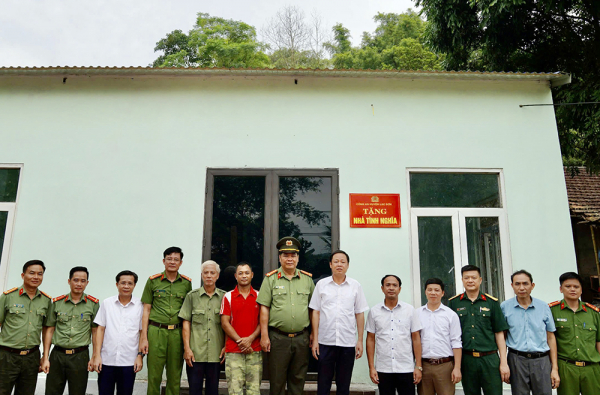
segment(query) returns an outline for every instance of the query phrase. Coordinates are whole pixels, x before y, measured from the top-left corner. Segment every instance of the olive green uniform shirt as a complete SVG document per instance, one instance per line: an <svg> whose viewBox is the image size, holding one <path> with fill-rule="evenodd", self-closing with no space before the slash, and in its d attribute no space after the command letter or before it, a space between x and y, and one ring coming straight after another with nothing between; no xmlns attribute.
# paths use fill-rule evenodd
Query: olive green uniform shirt
<svg viewBox="0 0 600 395"><path fill-rule="evenodd" d="M269 326L276 328L284 332L291 333L299 332L308 327L310 323L308 306L314 290L314 284L312 277L296 269L294 275L291 280L287 278L281 267L276 271L271 273L263 280L257 300L258 304L263 305L270 308L269 319Z"/></svg>
<svg viewBox="0 0 600 395"><path fill-rule="evenodd" d="M29 349L40 345L41 341L41 331L43 326L47 326L46 322L49 310L52 302L50 297L42 292L38 289L34 298L30 298L25 290L22 286L18 288L4 292L0 297L0 345L7 347L18 349Z"/></svg>
<svg viewBox="0 0 600 395"><path fill-rule="evenodd" d="M162 324L176 324L180 322L178 315L186 295L192 290L191 280L182 276L178 272L176 280L171 283L166 276L166 272L163 272L159 275L151 276L147 281L142 296L141 301L146 304L151 304L152 306L149 317L149 320Z"/></svg>
<svg viewBox="0 0 600 395"><path fill-rule="evenodd" d="M461 323L463 349L471 351L486 352L497 350L497 346L495 338L495 333L502 332L509 329L508 325L501 310L500 304L489 296L481 293L473 303L469 298L465 292L454 297L449 300L449 307L458 314Z"/></svg>
<svg viewBox="0 0 600 395"><path fill-rule="evenodd" d="M187 321L191 321L190 347L194 355L195 362L220 362L219 356L224 346L224 333L221 326L220 311L222 299L225 294L223 290L217 288L211 297L205 291L203 286L188 293L179 312L179 317Z"/></svg>
<svg viewBox="0 0 600 395"><path fill-rule="evenodd" d="M99 326L93 322L99 309L99 304L96 298L91 299L84 293L79 302L75 304L71 299L71 293L55 298L53 303L49 311L46 326L56 327L52 339L52 344L68 349L77 348L89 345L91 342L91 329Z"/></svg>
<svg viewBox="0 0 600 395"><path fill-rule="evenodd" d="M589 362L600 362L600 355L596 348L596 342L600 342L600 314L592 308L580 301L578 310L575 312L569 308L564 298L562 301L550 303L550 307L554 320L556 328L555 334L557 346L557 352L560 359Z"/></svg>

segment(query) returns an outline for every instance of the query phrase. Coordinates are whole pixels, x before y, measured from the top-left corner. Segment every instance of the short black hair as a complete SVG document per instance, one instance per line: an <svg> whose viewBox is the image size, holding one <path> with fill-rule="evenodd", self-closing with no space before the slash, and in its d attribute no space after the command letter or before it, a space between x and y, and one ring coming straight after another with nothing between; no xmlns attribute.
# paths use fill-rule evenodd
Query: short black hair
<svg viewBox="0 0 600 395"><path fill-rule="evenodd" d="M441 279L437 278L431 278L427 280L426 280L424 289L425 288L426 290L429 284L430 285L435 284L440 285L442 291L445 291L445 285Z"/></svg>
<svg viewBox="0 0 600 395"><path fill-rule="evenodd" d="M75 272L85 272L88 280L89 280L89 272L87 268L82 266L76 266L71 269L69 273L69 279L73 279L72 278Z"/></svg>
<svg viewBox="0 0 600 395"><path fill-rule="evenodd" d="M342 250L337 250L333 252L332 252L329 258L329 262L332 262L333 256L340 253L345 255L347 259L348 265L350 261L349 255L344 251Z"/></svg>
<svg viewBox="0 0 600 395"><path fill-rule="evenodd" d="M119 283L121 276L133 276L134 278L134 284L137 284L138 279L138 275L135 273L129 270L125 270L120 272L116 275L116 282Z"/></svg>
<svg viewBox="0 0 600 395"><path fill-rule="evenodd" d="M481 271L479 267L472 265L466 265L461 268L461 275L468 271L477 271L481 277Z"/></svg>
<svg viewBox="0 0 600 395"><path fill-rule="evenodd" d="M251 272L253 272L253 268L252 268L251 264L245 261L240 261L235 267L235 272L237 273L238 268L241 266L248 266L250 268Z"/></svg>
<svg viewBox="0 0 600 395"><path fill-rule="evenodd" d="M184 253L183 255L182 249L178 247L173 246L168 248L163 252L163 258L165 258L169 255L175 253L179 253L180 255L180 259L183 259Z"/></svg>
<svg viewBox="0 0 600 395"><path fill-rule="evenodd" d="M578 280L581 286L583 286L583 281L580 275L574 272L566 272L559 277L559 281L561 286L565 281L570 279L574 279Z"/></svg>
<svg viewBox="0 0 600 395"><path fill-rule="evenodd" d="M387 274L381 279L381 283L382 287L384 285L384 281L386 278L391 276L392 277L396 278L398 281L400 287L402 284L401 280L398 276L391 274Z"/></svg>
<svg viewBox="0 0 600 395"><path fill-rule="evenodd" d="M38 260L29 260L31 261L27 261L23 266L23 273L25 273L28 267L35 265L40 265L42 268L44 273L46 269L46 268L43 262L44 261Z"/></svg>
<svg viewBox="0 0 600 395"><path fill-rule="evenodd" d="M511 275L511 284L513 281L514 276L523 274L528 276L530 280L531 283L533 283L533 279L531 273L530 273L527 271L522 269L515 272Z"/></svg>

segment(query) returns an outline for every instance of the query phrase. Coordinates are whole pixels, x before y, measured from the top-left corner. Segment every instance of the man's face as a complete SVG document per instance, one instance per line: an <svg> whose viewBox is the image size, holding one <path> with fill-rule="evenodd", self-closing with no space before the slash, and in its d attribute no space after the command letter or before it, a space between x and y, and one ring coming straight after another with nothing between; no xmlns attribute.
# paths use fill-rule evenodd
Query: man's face
<svg viewBox="0 0 600 395"><path fill-rule="evenodd" d="M330 263L330 267L332 271L332 274L336 274L345 275L349 267L349 264L345 254L341 253L338 253L333 256L331 261Z"/></svg>
<svg viewBox="0 0 600 395"><path fill-rule="evenodd" d="M238 267L236 272L235 275L238 285L242 286L246 286L250 284L252 279L253 279L253 273L251 269L248 265L244 265Z"/></svg>
<svg viewBox="0 0 600 395"><path fill-rule="evenodd" d="M531 282L530 278L525 274L519 274L514 276L513 275L513 280L511 284L515 294L520 298L529 298L531 293L535 286L535 284Z"/></svg>
<svg viewBox="0 0 600 395"><path fill-rule="evenodd" d="M70 286L71 294L74 295L81 295L85 290L88 284L87 273L82 271L78 271L73 274L72 278L68 280Z"/></svg>
<svg viewBox="0 0 600 395"><path fill-rule="evenodd" d="M281 253L279 256L279 260L282 267L282 268L286 269L290 271L295 269L298 263L299 259L298 253L294 252L292 253Z"/></svg>
<svg viewBox="0 0 600 395"><path fill-rule="evenodd" d="M181 253L172 253L168 255L163 259L164 266L165 264L165 269L167 272L171 272L173 273L177 272L182 264L182 260L180 254Z"/></svg>
<svg viewBox="0 0 600 395"><path fill-rule="evenodd" d="M565 300L576 300L580 298L582 293L582 288L580 282L576 279L569 279L564 281L560 288L560 292L563 293Z"/></svg>
<svg viewBox="0 0 600 395"><path fill-rule="evenodd" d="M384 283L382 287L381 288L386 298L394 299L397 298L401 290L401 286L400 286L398 281L395 277L389 276L384 279Z"/></svg>
<svg viewBox="0 0 600 395"><path fill-rule="evenodd" d="M211 287L215 285L216 282L219 277L219 274L216 269L215 265L211 264L205 266L202 271L201 278L202 276L203 285Z"/></svg>
<svg viewBox="0 0 600 395"><path fill-rule="evenodd" d="M119 296L124 297L126 297L131 296L135 287L135 281L134 276L130 275L121 275L119 281L116 285L118 290Z"/></svg>
<svg viewBox="0 0 600 395"><path fill-rule="evenodd" d="M444 292L439 284L429 284L426 288L425 292L428 302L434 304L440 303L443 296L444 296L445 292Z"/></svg>
<svg viewBox="0 0 600 395"><path fill-rule="evenodd" d="M463 285L466 291L474 291L479 292L480 286L482 282L482 279L479 273L475 270L471 271L467 271L462 274L462 279Z"/></svg>
<svg viewBox="0 0 600 395"><path fill-rule="evenodd" d="M25 286L28 288L37 288L42 284L44 274L44 270L41 265L32 265L27 267L26 271L21 275Z"/></svg>

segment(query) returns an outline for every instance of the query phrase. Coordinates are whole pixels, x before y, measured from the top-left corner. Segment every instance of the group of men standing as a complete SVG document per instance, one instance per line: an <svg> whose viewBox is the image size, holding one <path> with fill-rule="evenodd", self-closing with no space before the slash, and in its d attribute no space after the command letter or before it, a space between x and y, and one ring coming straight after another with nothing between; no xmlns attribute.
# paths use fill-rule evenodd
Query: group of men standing
<svg viewBox="0 0 600 395"><path fill-rule="evenodd" d="M264 354L268 359L271 395L301 395L311 355L318 361L318 395L330 394L334 376L338 395L348 395L355 360L363 355L363 335L366 327L366 351L370 376L382 395L415 393L415 385L419 395L446 395L455 393L455 384L461 381L465 395L501 395L503 382L511 384L512 394L547 395L556 387L559 395L600 395L600 316L598 308L580 301L582 282L577 273L565 273L559 278L563 300L547 304L530 296L535 286L531 274L521 269L510 277L515 297L498 304L497 299L480 291L482 280L479 267L468 265L461 269L464 292L449 299L448 307L442 304L446 286L437 278L428 279L423 287L428 303L418 308L399 300L402 283L398 276L389 274L380 279L384 300L371 308L365 323L365 311L370 310L360 283L346 275L351 257L341 249L332 253L329 262L332 274L315 284L310 273L298 269L300 242L291 236L278 241L280 268L267 274L258 292L250 286L254 275L250 263L242 262L235 267L236 288L228 293L215 287L221 269L214 260L201 264L202 287L192 290L191 279L179 273L184 253L176 246L163 252L164 271L148 278L141 299L131 296L139 277L127 269L116 276L117 295L101 302L85 293L90 274L85 267L74 267L69 274L70 293L52 299L39 290L45 270L43 261L28 261L23 268L23 286L7 290L0 298L0 394L34 394L39 371L47 373L46 394L62 394L67 384L70 395L85 395L89 371L98 372L99 394L132 394L136 373L142 369L144 355L148 356L148 395L159 395L164 370L167 376L166 395L179 395L182 370L185 363L191 394L217 395L220 366L224 362L229 394L259 395ZM88 345L94 345L91 359Z"/></svg>

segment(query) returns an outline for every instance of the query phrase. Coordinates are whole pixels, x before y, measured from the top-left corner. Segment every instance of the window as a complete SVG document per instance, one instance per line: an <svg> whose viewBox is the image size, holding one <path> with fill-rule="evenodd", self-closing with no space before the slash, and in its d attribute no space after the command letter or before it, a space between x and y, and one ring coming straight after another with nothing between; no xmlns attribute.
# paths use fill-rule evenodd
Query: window
<svg viewBox="0 0 600 395"><path fill-rule="evenodd" d="M6 286L6 280L8 269L9 256L16 205L18 194L18 190L21 167L14 165L0 165L0 285L3 291Z"/></svg>
<svg viewBox="0 0 600 395"><path fill-rule="evenodd" d="M470 264L480 267L483 280L481 290L504 301L505 289L509 288L511 268L501 170L409 169L408 173L410 196L411 228L411 245L414 281L421 286L415 286L415 300L427 303L423 288L427 278L436 277L442 279L446 285L444 302L453 295L463 291L460 271L461 267Z"/></svg>

